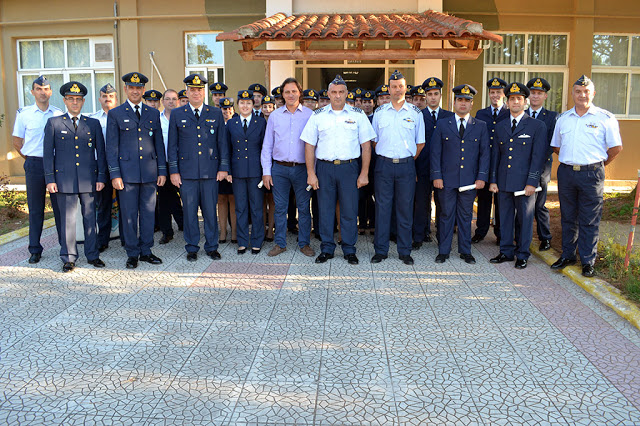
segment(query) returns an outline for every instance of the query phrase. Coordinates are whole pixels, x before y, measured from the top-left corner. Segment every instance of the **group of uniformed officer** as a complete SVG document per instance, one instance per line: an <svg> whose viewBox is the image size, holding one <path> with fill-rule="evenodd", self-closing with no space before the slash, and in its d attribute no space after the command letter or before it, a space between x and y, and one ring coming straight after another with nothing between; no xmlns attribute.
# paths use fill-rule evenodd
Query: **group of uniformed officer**
<svg viewBox="0 0 640 426"><path fill-rule="evenodd" d="M30 218L30 263L38 263L42 250L40 243L44 205L44 186L51 193L65 273L74 269L78 255L75 238L76 205L80 200L85 238L85 256L94 267L105 267L98 254L108 247L113 189L117 190L122 241L127 253L126 268L136 268L139 260L158 265L163 261L152 253L157 191L160 195L161 244L172 239L171 215L183 229L188 261L197 261L200 235L198 207L204 219L205 253L213 259L220 259L216 208L220 181L231 185L236 199L238 254L259 253L265 239L263 204L265 190L273 191L275 243L268 256L275 256L286 250L287 211L297 207L298 245L306 256L316 255L310 245L311 223L310 196L315 192L314 229L322 241L318 264L333 258L336 245L334 237L335 219L339 218L340 242L346 261L358 264L355 247L358 233L375 226L373 264L387 258L390 239L397 241L398 256L406 264L414 264L410 253L431 240L431 197L434 192L438 249L437 264L448 260L454 231L458 232L458 253L465 262L474 264L471 245L484 239L489 230L490 214L495 203L495 231L500 251L491 263L514 261L516 269L526 268L535 219L541 250L550 249L549 215L545 203L554 150L559 156L558 182L563 226L563 256L551 267L557 270L576 261L576 247L580 253L584 275L592 277L602 200L604 167L622 149L617 122L611 114L592 105L595 90L591 81L584 75L571 87L575 107L561 116L542 107L551 85L539 76L524 84L493 77L487 83L491 105L470 117L476 89L465 83L454 88L453 112L440 108L443 81L431 76L418 86L408 86L405 77L396 70L385 84L372 91L360 89L349 92L345 81L338 75L325 91L303 90L295 78L289 78L269 94L259 82L237 93L237 113L223 83L209 85L215 106L205 104L207 80L197 73L184 78L185 91L144 91L148 78L136 71L122 76L127 100L117 107L116 90L109 84L100 89L101 110L89 117L80 114L88 88L73 80L60 88L68 113L49 105L50 83L41 75L31 86L37 104L19 110L14 130L14 144L24 157ZM478 197L478 215L475 236L471 232L473 202ZM158 111L163 97L163 113Z"/></svg>

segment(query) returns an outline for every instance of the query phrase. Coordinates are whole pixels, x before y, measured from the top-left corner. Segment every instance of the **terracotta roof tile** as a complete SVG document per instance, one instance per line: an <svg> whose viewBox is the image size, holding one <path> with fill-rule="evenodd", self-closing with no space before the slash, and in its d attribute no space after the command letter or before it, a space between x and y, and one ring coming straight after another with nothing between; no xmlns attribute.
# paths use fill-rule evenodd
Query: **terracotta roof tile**
<svg viewBox="0 0 640 426"><path fill-rule="evenodd" d="M482 24L431 10L422 13L390 14L309 14L287 16L281 13L262 19L229 32L219 34L217 40L302 40L327 39L470 39L502 41L501 37L483 29Z"/></svg>

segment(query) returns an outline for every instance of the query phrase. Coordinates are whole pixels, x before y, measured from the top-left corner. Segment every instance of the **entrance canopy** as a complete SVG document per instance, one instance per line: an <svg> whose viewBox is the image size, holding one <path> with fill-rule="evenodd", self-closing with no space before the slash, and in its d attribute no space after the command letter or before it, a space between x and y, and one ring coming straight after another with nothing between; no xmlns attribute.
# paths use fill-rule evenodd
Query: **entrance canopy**
<svg viewBox="0 0 640 426"><path fill-rule="evenodd" d="M438 59L449 60L464 59L469 60L476 59L482 51L479 41L486 40L502 43L502 37L485 30L480 23L459 18L439 12L429 10L422 13L392 14L307 14L287 16L282 12L217 36L217 41L240 41L243 49L238 52L244 60L309 60L313 61L370 60L386 59L391 60ZM365 48L365 42L375 40L404 40L409 44L409 48ZM295 49L254 49L268 41L297 41ZM331 41L354 41L348 44L354 48L335 49L327 48L314 48L314 42ZM421 40L442 40L441 47L421 48Z"/></svg>

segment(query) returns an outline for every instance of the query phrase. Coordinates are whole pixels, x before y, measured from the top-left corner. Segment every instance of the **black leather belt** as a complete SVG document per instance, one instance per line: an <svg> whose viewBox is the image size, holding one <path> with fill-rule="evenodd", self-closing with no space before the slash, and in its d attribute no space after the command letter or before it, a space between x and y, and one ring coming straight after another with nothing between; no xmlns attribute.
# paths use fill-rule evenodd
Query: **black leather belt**
<svg viewBox="0 0 640 426"><path fill-rule="evenodd" d="M409 161L409 159L411 159L414 157L408 157L396 159L394 158L390 158L382 156L380 156L376 157L385 161L390 162L395 164L400 163L405 163Z"/></svg>
<svg viewBox="0 0 640 426"><path fill-rule="evenodd" d="M304 165L306 163L288 162L276 160L274 158L274 162L277 164L287 167L292 167L300 165Z"/></svg>
<svg viewBox="0 0 640 426"><path fill-rule="evenodd" d="M325 160L319 159L317 160L322 162L329 163L336 165L345 164L346 164L359 161L357 160L359 159L340 160Z"/></svg>
<svg viewBox="0 0 640 426"><path fill-rule="evenodd" d="M596 170L603 166L603 162L597 162L599 163L594 163L586 165L570 165L562 163L560 163L560 165L565 167L570 168L574 171L589 171Z"/></svg>

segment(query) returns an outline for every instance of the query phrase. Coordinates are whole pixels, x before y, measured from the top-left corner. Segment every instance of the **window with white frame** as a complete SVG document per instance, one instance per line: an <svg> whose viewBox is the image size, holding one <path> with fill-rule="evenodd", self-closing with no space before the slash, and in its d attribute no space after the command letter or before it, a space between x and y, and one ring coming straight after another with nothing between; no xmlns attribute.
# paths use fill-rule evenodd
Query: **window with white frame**
<svg viewBox="0 0 640 426"><path fill-rule="evenodd" d="M593 39L592 62L592 77L596 90L595 104L611 112L620 117L640 119L640 35L616 35L596 34Z"/></svg>
<svg viewBox="0 0 640 426"><path fill-rule="evenodd" d="M185 38L185 76L193 73L197 73L207 78L209 84L216 82L224 82L224 43L216 41L216 37L220 32L199 32L195 33L186 33ZM210 93L207 97L208 104L213 104Z"/></svg>
<svg viewBox="0 0 640 426"><path fill-rule="evenodd" d="M82 113L90 113L99 108L98 95L99 89L107 83L115 84L113 44L113 37L87 37L81 38L33 39L17 41L18 64L17 79L19 91L19 103L20 107L32 105L35 101L31 94L32 82L40 75L45 75L51 83L51 87L53 94L50 100L51 104L65 110L62 98L59 94L59 89L64 83L72 80L79 81L87 87L88 91Z"/></svg>
<svg viewBox="0 0 640 426"><path fill-rule="evenodd" d="M525 84L533 77L541 77L547 80L551 87L544 107L550 110L561 112L566 109L567 101L566 87L568 74L568 34L508 33L510 34L500 34L503 38L503 44L491 42L489 47L484 52L484 78L483 83L494 77L502 78L508 82L521 82ZM485 90L484 106L489 105L488 90Z"/></svg>

